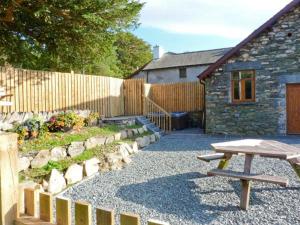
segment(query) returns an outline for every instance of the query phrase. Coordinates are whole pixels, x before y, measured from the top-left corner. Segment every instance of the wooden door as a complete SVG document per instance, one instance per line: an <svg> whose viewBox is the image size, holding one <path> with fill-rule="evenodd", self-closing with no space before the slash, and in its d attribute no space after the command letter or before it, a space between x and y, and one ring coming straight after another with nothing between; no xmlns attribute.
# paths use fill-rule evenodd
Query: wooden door
<svg viewBox="0 0 300 225"><path fill-rule="evenodd" d="M287 124L288 134L300 134L300 84L291 84L287 85Z"/></svg>

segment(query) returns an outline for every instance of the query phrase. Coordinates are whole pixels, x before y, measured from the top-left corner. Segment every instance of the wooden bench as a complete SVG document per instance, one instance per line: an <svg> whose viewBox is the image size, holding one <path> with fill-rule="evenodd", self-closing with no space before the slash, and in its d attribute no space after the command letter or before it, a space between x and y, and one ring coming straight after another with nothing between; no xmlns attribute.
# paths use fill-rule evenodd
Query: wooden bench
<svg viewBox="0 0 300 225"><path fill-rule="evenodd" d="M201 155L197 157L197 158L202 161L208 162L216 160L225 159L225 154L223 153L213 153L215 154Z"/></svg>
<svg viewBox="0 0 300 225"><path fill-rule="evenodd" d="M288 179L280 177L274 176L265 175L255 174L247 174L243 172L238 172L227 170L214 169L214 170L209 171L207 174L210 176L219 176L235 178L242 180L251 181L265 182L270 183L277 184L284 187L287 187L288 183Z"/></svg>

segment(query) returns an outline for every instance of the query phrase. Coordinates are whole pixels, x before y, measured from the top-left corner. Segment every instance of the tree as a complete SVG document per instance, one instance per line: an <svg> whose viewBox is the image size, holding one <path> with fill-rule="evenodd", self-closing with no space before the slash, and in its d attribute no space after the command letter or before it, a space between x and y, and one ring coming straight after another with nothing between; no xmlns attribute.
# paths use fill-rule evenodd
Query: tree
<svg viewBox="0 0 300 225"><path fill-rule="evenodd" d="M116 42L115 43L117 54L118 62L117 64L120 69L123 76L123 77L127 77L128 76L134 72L142 66L149 62L152 59L151 46L141 39L137 38L136 36L131 33L127 32L122 32L117 34Z"/></svg>
<svg viewBox="0 0 300 225"><path fill-rule="evenodd" d="M70 0L66 1L60 0L2 0L0 4L0 64L6 61L14 66L32 69L37 69L63 71L69 71L95 73L108 75L117 74L120 72L117 66L117 56L113 47L115 35L120 31L137 26L138 16L143 4L136 0Z"/></svg>

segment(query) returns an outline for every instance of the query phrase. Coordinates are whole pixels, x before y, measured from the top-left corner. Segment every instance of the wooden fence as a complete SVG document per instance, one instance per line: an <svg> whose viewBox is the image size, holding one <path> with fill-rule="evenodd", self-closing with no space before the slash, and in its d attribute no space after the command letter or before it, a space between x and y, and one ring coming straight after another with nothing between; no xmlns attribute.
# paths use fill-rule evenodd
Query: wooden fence
<svg viewBox="0 0 300 225"><path fill-rule="evenodd" d="M124 81L124 99L125 111L125 115L141 115L143 114L144 100L144 80L142 79L130 79Z"/></svg>
<svg viewBox="0 0 300 225"><path fill-rule="evenodd" d="M0 67L0 86L4 88L8 94L12 94L12 97L8 97L6 100L14 102L11 107L2 107L0 112L11 112L15 111L20 112L34 112L51 111L74 110L80 110L89 109L98 112L103 115L108 116L115 116L124 115L123 84L123 80L115 78L98 76L84 75L77 74L39 71L16 69L8 67Z"/></svg>
<svg viewBox="0 0 300 225"><path fill-rule="evenodd" d="M164 109L168 112L173 112L180 111L184 112L203 111L204 109L204 86L198 82L190 82L186 83L181 83L159 84L152 84L149 91L148 96L151 100Z"/></svg>
<svg viewBox="0 0 300 225"><path fill-rule="evenodd" d="M121 116L140 115L145 114L145 97L147 97L167 112L183 111L188 112L204 110L204 87L199 82L166 84L144 84L144 80L124 80L115 78L89 75L82 75L78 74L38 71L18 69L8 67L0 67L0 87L4 88L6 92L13 96L7 96L5 100L13 102L11 107L0 107L0 112L37 112L54 111L77 110L89 110L97 112L107 117Z"/></svg>
<svg viewBox="0 0 300 225"><path fill-rule="evenodd" d="M45 224L52 225L54 220L53 209L53 199L51 194L47 193L38 193L38 190L30 189L25 189L24 192L25 200L24 204L25 208L25 216L22 216L16 220L16 225L38 225ZM74 217L75 225L90 225L94 224L101 225L115 225L115 217L114 210L110 210L98 208L96 210L96 214L94 219L95 223L93 223L92 207L89 203L82 201L77 201L74 205L74 210L75 214ZM71 225L72 218L71 211L71 200L63 198L56 198L56 225ZM121 213L119 219L119 225L140 225L141 223L140 216L135 214L129 213ZM169 223L162 222L154 220L149 220L147 224L150 225L168 225ZM39 213L36 211L39 207Z"/></svg>

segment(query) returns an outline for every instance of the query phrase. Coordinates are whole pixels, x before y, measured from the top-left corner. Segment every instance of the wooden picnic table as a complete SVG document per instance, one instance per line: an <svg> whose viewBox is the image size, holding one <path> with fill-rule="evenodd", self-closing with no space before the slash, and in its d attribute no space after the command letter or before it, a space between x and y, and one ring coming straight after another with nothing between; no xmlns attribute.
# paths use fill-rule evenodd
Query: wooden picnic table
<svg viewBox="0 0 300 225"><path fill-rule="evenodd" d="M275 176L271 176L260 174L252 174L251 169L252 163L254 156L258 156L271 158L275 158L283 160L287 160L291 165L299 177L300 179L300 149L293 146L276 141L263 140L251 139L246 139L244 140L234 141L219 143L211 144L216 154L207 155L203 156L199 156L198 159L203 160L207 162L214 160L220 159L221 160L219 164L218 169L214 169L208 172L208 176L222 176L240 179L241 181L242 190L240 204L241 209L247 210L249 206L250 190L252 181L256 181L272 183L287 187L288 183L288 179L280 177ZM245 155L244 172L237 172L228 170L224 170L228 165L229 162L233 155Z"/></svg>

